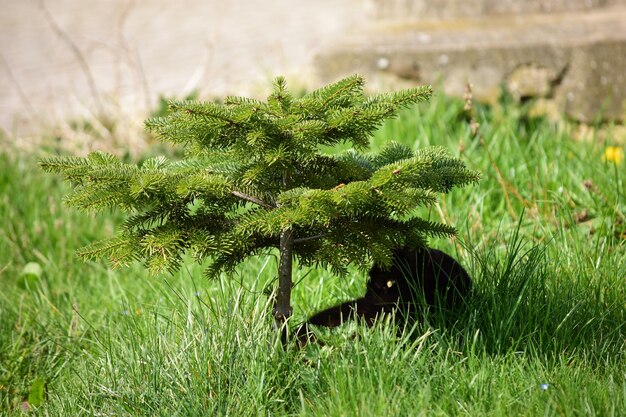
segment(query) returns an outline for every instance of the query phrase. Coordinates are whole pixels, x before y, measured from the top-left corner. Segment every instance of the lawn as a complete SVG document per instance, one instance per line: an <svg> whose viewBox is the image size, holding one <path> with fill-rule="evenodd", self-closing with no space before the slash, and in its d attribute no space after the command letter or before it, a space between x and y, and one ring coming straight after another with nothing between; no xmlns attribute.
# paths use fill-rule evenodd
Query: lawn
<svg viewBox="0 0 626 417"><path fill-rule="evenodd" d="M0 412L9 415L191 416L196 415L260 416L457 416L624 416L626 406L626 164L612 146L625 147L609 128L590 140L580 140L569 125L531 116L524 106L506 102L496 109L479 106L474 111L481 128L472 136L461 101L438 96L429 103L403 112L400 118L384 124L372 141L374 150L390 139L415 147L442 145L484 175L479 184L451 192L423 216L455 225L459 233L455 240L431 241L432 245L453 254L473 277L476 287L466 314L453 327L434 322L406 328L400 338L388 319L370 329L351 324L340 330L319 332L326 345L283 351L273 329L269 293L276 271L276 254L260 255L241 266L234 278L210 281L202 277L202 266L190 262L174 275L149 276L139 264L113 271L103 262L81 262L73 253L83 245L112 235L122 218L119 213L84 214L61 204L68 187L59 178L38 171L37 156L5 151L0 156ZM298 270L292 301L297 322L319 309L362 294L366 277L355 269L346 277L336 277L326 270Z"/></svg>

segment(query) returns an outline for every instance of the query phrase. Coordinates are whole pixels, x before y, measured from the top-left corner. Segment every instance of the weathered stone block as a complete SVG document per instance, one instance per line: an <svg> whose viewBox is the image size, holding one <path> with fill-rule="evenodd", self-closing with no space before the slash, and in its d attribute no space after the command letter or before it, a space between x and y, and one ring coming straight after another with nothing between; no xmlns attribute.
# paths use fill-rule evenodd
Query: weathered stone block
<svg viewBox="0 0 626 417"><path fill-rule="evenodd" d="M568 72L557 93L557 102L563 103L566 113L577 119L590 122L594 117L598 119L626 120L626 37L619 39L609 39L595 40L572 49Z"/></svg>
<svg viewBox="0 0 626 417"><path fill-rule="evenodd" d="M624 119L626 94L626 7L608 7L591 11L561 14L504 15L448 21L408 22L387 22L374 25L366 34L356 35L317 57L318 73L327 80L355 72L365 72L371 79L395 82L441 84L447 94L462 95L468 82L474 84L475 98L486 100L495 98L503 85L517 98L544 97L555 101L559 109L582 121L592 121L599 117L606 119Z"/></svg>
<svg viewBox="0 0 626 417"><path fill-rule="evenodd" d="M450 19L468 17L476 17L500 14L518 14L557 13L588 10L625 4L625 0L440 0L436 1L428 0L369 0L367 5L370 16L376 19L406 20L408 18L415 20L444 19Z"/></svg>

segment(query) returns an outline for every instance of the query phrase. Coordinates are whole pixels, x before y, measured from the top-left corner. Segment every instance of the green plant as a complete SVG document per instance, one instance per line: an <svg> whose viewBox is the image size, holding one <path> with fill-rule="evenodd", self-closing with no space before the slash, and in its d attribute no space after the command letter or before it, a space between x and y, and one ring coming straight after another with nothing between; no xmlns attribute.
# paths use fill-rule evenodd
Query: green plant
<svg viewBox="0 0 626 417"><path fill-rule="evenodd" d="M227 97L223 104L188 101L171 101L169 116L149 119L145 125L160 138L185 147L186 153L182 160L173 162L163 157L152 158L140 165L124 164L112 155L98 152L85 157L57 157L42 159L39 164L47 171L61 173L74 184L74 191L66 200L69 205L89 210L116 207L131 214L122 225L116 238L89 245L78 252L82 257L92 258L106 256L117 266L144 258L149 271L156 272L176 270L186 252L200 262L209 256L213 261L207 271L210 276L232 270L248 257L274 249L279 250L278 289L274 310L276 323L284 329L291 313L292 263L295 255L302 265L329 266L336 272L344 272L348 263L366 264L369 259L386 266L391 262L391 250L400 246L416 247L425 245L426 237L453 235L454 227L419 218L419 208L436 202L436 194L476 181L479 174L466 168L463 162L450 156L441 147L415 151L391 142L377 154L363 154L354 150L338 155L326 155L320 149L344 142L359 150L367 149L372 135L384 120L396 116L400 109L427 99L431 93L430 87L421 87L367 97L363 95L363 78L354 75L295 99L288 91L283 78L277 78L267 102L239 97Z"/></svg>

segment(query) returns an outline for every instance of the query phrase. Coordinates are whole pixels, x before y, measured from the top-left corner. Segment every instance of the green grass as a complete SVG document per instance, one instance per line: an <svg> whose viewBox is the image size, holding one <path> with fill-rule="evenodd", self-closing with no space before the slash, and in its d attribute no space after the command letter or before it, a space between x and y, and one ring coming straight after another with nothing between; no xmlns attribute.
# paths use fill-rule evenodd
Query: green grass
<svg viewBox="0 0 626 417"><path fill-rule="evenodd" d="M274 256L254 258L242 266L234 280L206 281L199 266L191 264L174 276L149 277L139 265L113 272L103 263L81 263L73 253L78 247L112 234L121 217L115 213L88 215L64 208L61 197L69 190L58 178L38 172L35 156L0 156L0 413L20 415L23 401L31 403L29 414L59 416L99 415L158 416L216 415L373 416L463 415L474 416L621 416L626 408L626 186L626 164L603 162L604 144L574 142L566 129L542 119L529 119L522 108L507 104L500 112L476 108L481 127L478 138L471 138L460 101L437 96L430 105L404 112L401 118L385 125L375 137L374 148L391 138L413 146L443 145L485 175L478 185L454 191L424 215L456 225L460 234L455 241L433 241L433 245L454 254L475 278L475 293L465 315L453 327L427 323L407 330L401 339L387 322L370 329L351 325L338 331L321 331L328 345L284 352L272 331L271 302L264 292L276 270ZM362 294L365 277L355 272L341 280L324 271L299 271L293 301L297 321L320 308ZM44 272L23 274L28 262L37 262Z"/></svg>

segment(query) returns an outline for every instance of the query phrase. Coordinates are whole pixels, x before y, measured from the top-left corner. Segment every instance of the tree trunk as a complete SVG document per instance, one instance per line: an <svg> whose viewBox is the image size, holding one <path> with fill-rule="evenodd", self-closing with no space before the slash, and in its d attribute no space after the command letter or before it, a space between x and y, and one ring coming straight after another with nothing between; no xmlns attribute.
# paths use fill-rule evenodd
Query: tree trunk
<svg viewBox="0 0 626 417"><path fill-rule="evenodd" d="M281 339L284 345L287 343L289 334L288 320L292 313L292 309L290 304L292 284L292 266L294 238L293 230L290 228L281 232L280 241L280 255L278 271L279 281L278 293L274 310L274 315L277 327L281 333Z"/></svg>

